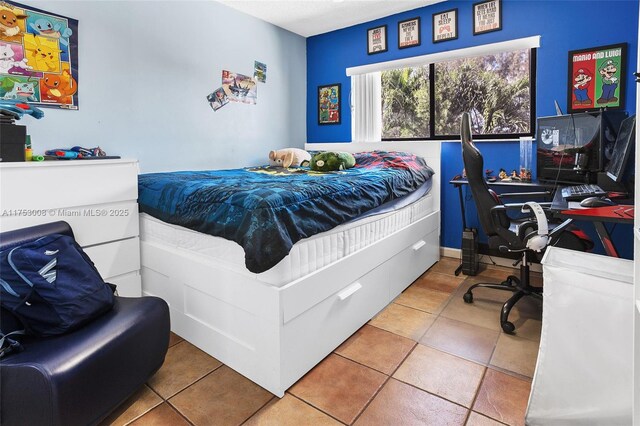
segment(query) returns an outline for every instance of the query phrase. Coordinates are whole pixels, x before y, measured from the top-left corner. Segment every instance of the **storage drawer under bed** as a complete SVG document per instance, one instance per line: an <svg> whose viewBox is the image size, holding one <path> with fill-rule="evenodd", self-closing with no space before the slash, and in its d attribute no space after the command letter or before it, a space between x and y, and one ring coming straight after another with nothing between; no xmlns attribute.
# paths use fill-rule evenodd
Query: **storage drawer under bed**
<svg viewBox="0 0 640 426"><path fill-rule="evenodd" d="M282 349L283 382L287 386L291 385L295 380L315 365L308 360L321 359L328 354L386 306L409 284L418 277L439 258L439 236L437 229L414 239L412 245L335 293L285 324L282 331L283 342Z"/></svg>

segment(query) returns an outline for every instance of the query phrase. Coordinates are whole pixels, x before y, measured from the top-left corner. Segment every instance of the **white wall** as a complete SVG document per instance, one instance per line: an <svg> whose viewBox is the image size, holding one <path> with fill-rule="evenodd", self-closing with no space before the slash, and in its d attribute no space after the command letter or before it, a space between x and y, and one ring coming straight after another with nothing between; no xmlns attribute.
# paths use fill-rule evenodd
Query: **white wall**
<svg viewBox="0 0 640 426"><path fill-rule="evenodd" d="M101 147L109 154L139 159L142 172L188 169L232 168L266 163L269 150L292 146L303 148L306 137L306 40L302 37L212 1L23 1L24 4L79 19L79 111L45 110L45 117L40 121L30 117L22 120L32 137L35 154L48 149L74 146ZM254 59L267 64L267 83L257 83L257 105L230 103L215 113L210 107L205 97L221 85L221 74L224 69L253 76Z"/></svg>

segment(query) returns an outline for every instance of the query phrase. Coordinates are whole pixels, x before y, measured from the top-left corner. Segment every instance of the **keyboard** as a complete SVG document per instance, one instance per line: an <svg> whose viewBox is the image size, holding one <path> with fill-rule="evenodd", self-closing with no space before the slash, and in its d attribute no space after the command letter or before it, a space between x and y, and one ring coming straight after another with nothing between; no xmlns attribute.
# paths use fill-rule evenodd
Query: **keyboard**
<svg viewBox="0 0 640 426"><path fill-rule="evenodd" d="M602 188L597 185L593 184L583 184L581 185L570 186L562 188L562 195L564 199L568 201L572 201L581 200L588 197L597 196L605 196L607 193Z"/></svg>

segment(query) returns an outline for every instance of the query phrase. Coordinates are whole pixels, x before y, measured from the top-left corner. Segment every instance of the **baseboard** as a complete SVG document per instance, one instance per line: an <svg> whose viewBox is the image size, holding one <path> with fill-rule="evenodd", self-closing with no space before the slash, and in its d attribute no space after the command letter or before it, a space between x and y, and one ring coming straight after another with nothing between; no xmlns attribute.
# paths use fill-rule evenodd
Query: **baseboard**
<svg viewBox="0 0 640 426"><path fill-rule="evenodd" d="M479 262L483 264L490 265L494 265L513 268L514 259L503 258L499 257L480 254L479 257ZM440 253L442 257L448 257L456 259L461 259L461 249L446 247L440 247ZM533 272L542 272L542 265L533 262L530 266L530 270Z"/></svg>
<svg viewBox="0 0 640 426"><path fill-rule="evenodd" d="M452 248L446 247L440 247L440 255L443 257L448 257L452 258L461 259L461 249Z"/></svg>

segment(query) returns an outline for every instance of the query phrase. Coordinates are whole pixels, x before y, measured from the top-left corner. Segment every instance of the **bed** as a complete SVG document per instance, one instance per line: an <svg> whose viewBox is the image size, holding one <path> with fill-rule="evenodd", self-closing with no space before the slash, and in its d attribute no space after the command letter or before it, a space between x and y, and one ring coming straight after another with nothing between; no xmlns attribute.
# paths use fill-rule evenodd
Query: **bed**
<svg viewBox="0 0 640 426"><path fill-rule="evenodd" d="M253 262L242 247L245 243L202 233L143 213L140 217L142 280L143 294L160 296L170 304L173 331L279 397L302 376L390 302L439 258L440 212L440 143L393 143L393 150L411 152L424 158L435 173L431 178L429 191L411 202L395 206L391 210L344 223L311 236L294 237L287 255L281 261ZM390 149L388 144L309 144L306 150L340 150L354 152Z"/></svg>

